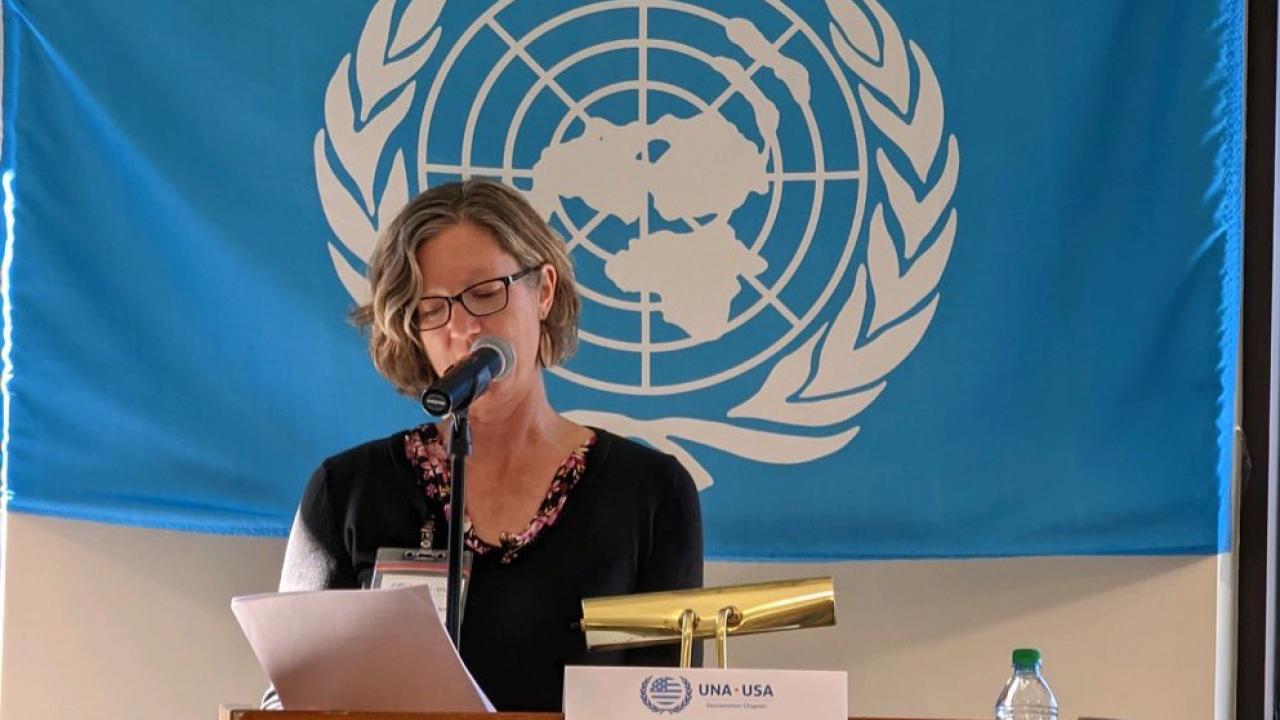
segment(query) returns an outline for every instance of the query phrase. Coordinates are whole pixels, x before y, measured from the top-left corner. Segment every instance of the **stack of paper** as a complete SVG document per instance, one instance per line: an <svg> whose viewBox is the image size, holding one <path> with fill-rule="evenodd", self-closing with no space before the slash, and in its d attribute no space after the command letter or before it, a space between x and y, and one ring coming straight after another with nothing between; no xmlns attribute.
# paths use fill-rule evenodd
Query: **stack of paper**
<svg viewBox="0 0 1280 720"><path fill-rule="evenodd" d="M493 708L464 665L445 632L426 585L382 590L339 590L264 594L233 598L232 609L259 660L278 693L285 709L426 712L493 712Z"/></svg>

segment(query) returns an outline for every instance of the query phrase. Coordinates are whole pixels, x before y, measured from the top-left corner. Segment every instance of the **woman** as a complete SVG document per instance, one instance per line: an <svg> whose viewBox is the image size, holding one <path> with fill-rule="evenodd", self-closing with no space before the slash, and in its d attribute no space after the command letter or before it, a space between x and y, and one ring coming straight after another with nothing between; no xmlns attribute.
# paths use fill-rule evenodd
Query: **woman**
<svg viewBox="0 0 1280 720"><path fill-rule="evenodd" d="M433 188L411 201L389 225L370 260L371 301L354 312L357 323L367 330L374 364L401 392L414 397L450 366L467 355L478 336L501 336L515 349L515 370L470 406L474 451L468 460L466 544L475 554L461 634L461 657L498 710L559 710L565 664L676 664L676 647L588 653L574 622L581 617L581 598L698 587L702 581L702 542L698 496L689 475L674 458L599 429L580 426L557 414L547 400L542 369L564 361L575 346L579 305L566 247L518 192L493 181L471 180ZM378 547L446 546L448 515L447 424L425 425L353 448L325 461L309 480L287 547L280 590L359 587L368 583Z"/></svg>

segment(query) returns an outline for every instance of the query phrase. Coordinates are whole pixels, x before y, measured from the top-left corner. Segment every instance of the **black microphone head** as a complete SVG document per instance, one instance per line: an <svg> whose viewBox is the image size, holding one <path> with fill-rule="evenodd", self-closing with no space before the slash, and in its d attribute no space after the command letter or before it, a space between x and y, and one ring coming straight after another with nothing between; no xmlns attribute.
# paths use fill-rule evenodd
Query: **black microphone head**
<svg viewBox="0 0 1280 720"><path fill-rule="evenodd" d="M437 417L443 417L449 414L450 410L450 402L447 394L440 393L432 387L427 387L422 392L420 396L420 402L423 409L427 414Z"/></svg>
<svg viewBox="0 0 1280 720"><path fill-rule="evenodd" d="M488 348L497 352L501 359L501 364L492 375L492 380L499 380L509 375L515 365L515 353L511 344L502 338L495 336L482 336L475 341L470 349L473 354L483 348Z"/></svg>
<svg viewBox="0 0 1280 720"><path fill-rule="evenodd" d="M422 393L421 400L424 411L439 418L466 408L479 396L485 392L491 382L509 374L515 363L515 354L510 344L501 338L492 336L482 336L474 342L467 357L457 362L443 373Z"/></svg>

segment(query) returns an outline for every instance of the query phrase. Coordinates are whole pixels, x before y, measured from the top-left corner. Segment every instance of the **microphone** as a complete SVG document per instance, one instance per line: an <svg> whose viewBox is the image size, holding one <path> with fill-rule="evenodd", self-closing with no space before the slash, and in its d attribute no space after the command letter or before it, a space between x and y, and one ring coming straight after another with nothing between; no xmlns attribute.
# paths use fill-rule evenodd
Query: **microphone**
<svg viewBox="0 0 1280 720"><path fill-rule="evenodd" d="M464 411L481 395L485 392L491 382L502 378L509 374L515 364L514 350L508 342L496 336L482 336L474 342L469 355L451 367L422 393L421 401L424 411L430 415L440 417Z"/></svg>

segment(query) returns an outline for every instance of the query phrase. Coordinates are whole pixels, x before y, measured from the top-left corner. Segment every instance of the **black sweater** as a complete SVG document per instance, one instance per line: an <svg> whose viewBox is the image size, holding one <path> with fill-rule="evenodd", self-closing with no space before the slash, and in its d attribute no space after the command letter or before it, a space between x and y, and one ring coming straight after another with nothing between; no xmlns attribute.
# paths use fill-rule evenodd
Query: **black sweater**
<svg viewBox="0 0 1280 720"><path fill-rule="evenodd" d="M571 627L581 616L581 598L701 587L703 566L700 508L697 492L686 470L672 457L596 428L597 439L587 455L584 474L569 496L555 525L547 528L510 563L499 563L495 553L475 557L461 632L461 656L498 711L561 709L564 665L676 665L678 646L587 652L581 631ZM417 547L424 521L434 519L437 548L448 542L442 503L427 499L419 472L407 461L403 432L353 448L326 460L310 477L287 546L281 581L281 591L360 587L368 584L378 547Z"/></svg>

